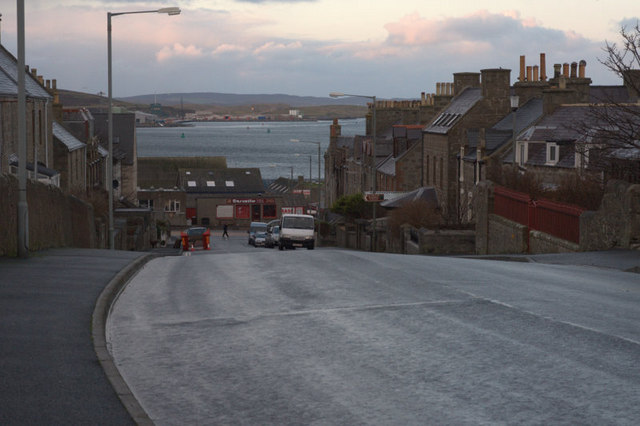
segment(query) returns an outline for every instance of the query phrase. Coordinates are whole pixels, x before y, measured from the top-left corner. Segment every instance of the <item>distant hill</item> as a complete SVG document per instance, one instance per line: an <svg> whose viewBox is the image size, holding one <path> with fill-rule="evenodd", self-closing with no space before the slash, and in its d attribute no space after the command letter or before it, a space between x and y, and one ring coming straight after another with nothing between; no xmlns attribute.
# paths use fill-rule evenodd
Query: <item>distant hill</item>
<svg viewBox="0 0 640 426"><path fill-rule="evenodd" d="M296 108L310 106L343 105L347 105L366 106L368 99L364 98L352 97L339 98L304 96L297 96L281 94L230 94L210 92L201 92L199 93L173 93L165 94L143 95L119 98L125 102L144 104L158 103L169 106L179 106L182 104L193 104L223 106L236 106L253 105L276 104L284 104Z"/></svg>
<svg viewBox="0 0 640 426"><path fill-rule="evenodd" d="M144 95L114 99L112 104L132 110L150 112L150 104L159 102L168 116L178 116L183 112L208 111L214 114L225 115L287 115L290 109L299 109L306 118L317 119L348 118L364 117L367 113L366 98L349 97L336 99L332 98L306 97L276 94L268 95L245 95L214 93L177 93L171 94ZM67 107L85 107L105 110L109 101L106 96L66 90L59 90L60 102Z"/></svg>

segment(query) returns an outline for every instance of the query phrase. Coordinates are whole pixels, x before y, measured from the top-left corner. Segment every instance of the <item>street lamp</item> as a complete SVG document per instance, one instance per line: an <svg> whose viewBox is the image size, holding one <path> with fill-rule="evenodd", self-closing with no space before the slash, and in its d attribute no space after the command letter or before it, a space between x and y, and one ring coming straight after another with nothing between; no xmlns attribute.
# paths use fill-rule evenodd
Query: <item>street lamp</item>
<svg viewBox="0 0 640 426"><path fill-rule="evenodd" d="M318 182L319 186L318 191L318 204L317 208L319 213L321 201L321 190L322 186L321 179L321 143L314 141L302 141L298 139L290 139L290 142L299 143L305 143L316 144L318 148ZM312 180L311 171L310 169L310 181Z"/></svg>
<svg viewBox="0 0 640 426"><path fill-rule="evenodd" d="M371 185L374 198L377 191L377 175L376 152L376 96L361 95L353 94L348 94L340 92L331 92L329 96L333 98L336 98L348 96L354 97L367 98L372 100L372 137L373 141L372 146L372 181ZM372 247L372 251L376 251L376 239L377 235L376 228L376 208L377 201L373 201L372 206L373 226Z"/></svg>
<svg viewBox="0 0 640 426"><path fill-rule="evenodd" d="M113 138L112 105L113 96L112 91L112 32L111 17L116 16L130 14L155 13L165 13L171 16L180 14L181 10L177 7L167 7L154 10L149 10L125 12L107 13L108 52L108 151L107 180L108 191L109 231L109 247L112 251L115 248L114 237L113 200Z"/></svg>

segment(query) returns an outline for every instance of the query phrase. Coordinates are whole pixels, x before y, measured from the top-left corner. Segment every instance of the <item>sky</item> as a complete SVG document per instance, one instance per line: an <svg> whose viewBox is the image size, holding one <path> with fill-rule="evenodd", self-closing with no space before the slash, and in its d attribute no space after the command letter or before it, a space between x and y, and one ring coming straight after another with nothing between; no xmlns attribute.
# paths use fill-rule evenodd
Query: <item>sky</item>
<svg viewBox="0 0 640 426"><path fill-rule="evenodd" d="M547 75L553 75L553 63L587 62L586 75L599 85L622 84L617 77L600 64L605 57L606 42L620 44L620 26L635 26L640 14L637 2L629 0L397 0L171 0L145 1L116 0L25 0L25 38L26 63L46 79L56 79L58 88L93 93L107 93L107 13L153 10L174 6L180 7L182 14L175 16L153 13L112 16L113 95L119 97L149 94L207 92L250 94L282 94L323 97L335 92L390 98L419 98L421 92L434 93L438 82L453 82L453 72L476 72L489 68L510 68L512 83L518 78L520 56L525 54L527 65L538 65L540 53L546 54ZM17 29L16 0L0 0L0 43L17 57Z"/></svg>

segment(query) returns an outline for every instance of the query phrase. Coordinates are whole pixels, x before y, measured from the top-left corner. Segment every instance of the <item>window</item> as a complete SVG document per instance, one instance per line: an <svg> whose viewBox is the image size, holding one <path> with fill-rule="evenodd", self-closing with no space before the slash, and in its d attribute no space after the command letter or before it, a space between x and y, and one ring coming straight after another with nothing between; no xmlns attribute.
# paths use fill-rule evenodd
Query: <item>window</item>
<svg viewBox="0 0 640 426"><path fill-rule="evenodd" d="M217 207L216 216L218 219L223 218L227 219L229 218L233 218L233 205L218 205Z"/></svg>
<svg viewBox="0 0 640 426"><path fill-rule="evenodd" d="M554 143L548 143L547 146L547 164L553 165L557 163L558 161L558 145Z"/></svg>
<svg viewBox="0 0 640 426"><path fill-rule="evenodd" d="M208 187L215 187L216 185L215 186L215 181L206 181L207 188Z"/></svg>
<svg viewBox="0 0 640 426"><path fill-rule="evenodd" d="M263 207L263 218L276 218L276 205L270 204L265 204Z"/></svg>
<svg viewBox="0 0 640 426"><path fill-rule="evenodd" d="M235 217L239 219L248 219L252 216L250 214L251 210L249 205L236 205L235 208Z"/></svg>
<svg viewBox="0 0 640 426"><path fill-rule="evenodd" d="M521 165L525 164L527 160L526 156L526 152L527 146L525 143L520 143L518 144L519 152L519 164Z"/></svg>
<svg viewBox="0 0 640 426"><path fill-rule="evenodd" d="M196 187L196 181L189 181L187 182L188 186L189 187Z"/></svg>
<svg viewBox="0 0 640 426"><path fill-rule="evenodd" d="M139 207L144 208L148 208L153 209L154 204L154 200L152 199L139 199Z"/></svg>
<svg viewBox="0 0 640 426"><path fill-rule="evenodd" d="M229 187L233 187L235 186L234 181L230 180L227 180L225 183L226 186Z"/></svg>
<svg viewBox="0 0 640 426"><path fill-rule="evenodd" d="M180 201L174 200L170 200L165 206L165 211L172 212L179 212L180 210Z"/></svg>

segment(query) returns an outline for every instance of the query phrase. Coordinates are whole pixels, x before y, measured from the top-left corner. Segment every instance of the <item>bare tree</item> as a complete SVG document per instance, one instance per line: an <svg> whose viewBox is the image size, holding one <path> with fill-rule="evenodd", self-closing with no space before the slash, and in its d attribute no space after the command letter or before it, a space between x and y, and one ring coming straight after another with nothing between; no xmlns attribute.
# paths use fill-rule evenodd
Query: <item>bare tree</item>
<svg viewBox="0 0 640 426"><path fill-rule="evenodd" d="M624 88L617 86L606 87L592 92L592 102L581 120L565 125L574 131L576 154L583 157L582 165L588 165L589 170L602 172L604 178L619 178L632 181L640 180L640 105L640 22L631 28L622 26L620 31L621 43L607 42L604 47L605 57L599 60L606 68L620 77L624 84Z"/></svg>

